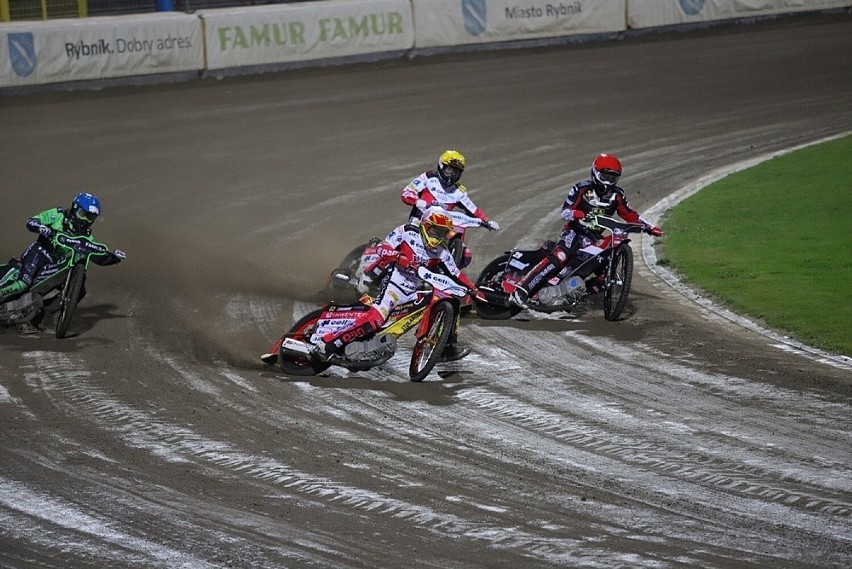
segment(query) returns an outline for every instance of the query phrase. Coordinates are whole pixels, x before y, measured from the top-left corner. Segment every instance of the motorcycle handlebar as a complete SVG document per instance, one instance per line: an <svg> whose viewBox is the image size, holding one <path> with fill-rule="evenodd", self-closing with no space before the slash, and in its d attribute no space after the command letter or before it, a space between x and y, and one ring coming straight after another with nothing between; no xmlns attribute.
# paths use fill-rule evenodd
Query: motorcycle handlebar
<svg viewBox="0 0 852 569"><path fill-rule="evenodd" d="M648 228L643 224L639 224L620 221L616 219L604 216L597 215L593 215L583 219L580 223L585 226L593 229L598 228L603 228L612 231L618 231L626 233L632 233L645 232Z"/></svg>
<svg viewBox="0 0 852 569"><path fill-rule="evenodd" d="M108 246L95 242L86 236L74 237L63 233L59 233L55 236L54 241L61 246L75 251L81 254L103 254L109 252Z"/></svg>

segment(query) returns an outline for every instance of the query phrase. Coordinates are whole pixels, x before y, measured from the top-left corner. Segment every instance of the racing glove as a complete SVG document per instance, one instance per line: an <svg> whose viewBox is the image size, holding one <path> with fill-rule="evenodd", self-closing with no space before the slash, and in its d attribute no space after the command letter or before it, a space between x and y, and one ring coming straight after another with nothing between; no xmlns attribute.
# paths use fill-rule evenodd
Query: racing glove
<svg viewBox="0 0 852 569"><path fill-rule="evenodd" d="M398 258L399 252L387 243L382 243L377 247L376 252L379 256L378 264L382 269Z"/></svg>
<svg viewBox="0 0 852 569"><path fill-rule="evenodd" d="M490 220L485 222L484 223L484 227L491 231L495 231L500 229L500 225L495 221L494 220Z"/></svg>
<svg viewBox="0 0 852 569"><path fill-rule="evenodd" d="M645 230L651 235L657 237L662 236L663 232L661 228L656 226L650 226Z"/></svg>
<svg viewBox="0 0 852 569"><path fill-rule="evenodd" d="M126 259L126 254L123 250L117 249L112 252L113 256L119 261Z"/></svg>
<svg viewBox="0 0 852 569"><path fill-rule="evenodd" d="M405 252L398 252L398 256L396 258L397 265L404 269L412 269L416 267L416 261L409 253Z"/></svg>
<svg viewBox="0 0 852 569"><path fill-rule="evenodd" d="M423 198L419 198L415 203L415 207L423 211L430 207L434 206L438 206L442 207L440 203L436 200L431 198L428 200L424 200Z"/></svg>
<svg viewBox="0 0 852 569"><path fill-rule="evenodd" d="M573 219L577 220L581 220L585 218L585 213L581 210L577 209L573 209L575 210L572 210L570 215Z"/></svg>
<svg viewBox="0 0 852 569"><path fill-rule="evenodd" d="M40 225L38 228L38 231L40 235L46 238L51 238L54 234L55 233L53 229L49 227L44 225Z"/></svg>

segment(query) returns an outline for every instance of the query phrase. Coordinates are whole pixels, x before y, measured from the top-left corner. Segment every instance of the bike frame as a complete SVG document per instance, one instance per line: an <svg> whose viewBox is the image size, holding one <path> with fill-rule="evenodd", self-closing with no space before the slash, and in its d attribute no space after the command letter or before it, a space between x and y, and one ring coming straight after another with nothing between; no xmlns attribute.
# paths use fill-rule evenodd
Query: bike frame
<svg viewBox="0 0 852 569"><path fill-rule="evenodd" d="M71 252L66 258L57 263L56 270L47 274L38 275L29 289L32 292L42 294L58 286L62 282L67 281L71 269L78 263L84 263L84 269L88 270L89 263L92 255L105 253L109 251L106 245L97 242L89 237L81 236L76 237L60 232L55 235L52 242L61 249ZM18 278L20 273L20 265L5 275L1 284Z"/></svg>
<svg viewBox="0 0 852 569"><path fill-rule="evenodd" d="M456 284L450 278L421 267L418 271L420 277L434 285L431 290L418 291L418 297L408 302L399 304L392 310L380 331L398 338L417 326L415 336L419 338L426 334L431 310L439 301L457 296L463 296L468 293ZM328 329L318 333L327 333ZM328 317L333 318L329 312Z"/></svg>

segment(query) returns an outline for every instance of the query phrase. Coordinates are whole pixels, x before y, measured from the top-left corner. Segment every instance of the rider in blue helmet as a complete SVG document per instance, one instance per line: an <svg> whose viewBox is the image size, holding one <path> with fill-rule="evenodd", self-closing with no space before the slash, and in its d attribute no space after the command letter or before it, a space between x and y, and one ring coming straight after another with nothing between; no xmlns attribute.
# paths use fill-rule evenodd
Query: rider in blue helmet
<svg viewBox="0 0 852 569"><path fill-rule="evenodd" d="M63 254L54 245L52 238L58 231L73 236L90 236L92 224L97 220L101 213L100 200L92 194L83 192L78 194L74 199L70 209L58 207L44 211L28 219L26 223L27 230L40 234L36 241L29 246L21 256L21 265L19 278L0 287L0 303L24 293L31 287L37 276L43 272L55 269ZM90 259L97 264L106 266L118 263L127 256L122 250L117 250L101 255L95 255Z"/></svg>
<svg viewBox="0 0 852 569"><path fill-rule="evenodd" d="M71 210L71 216L69 220L69 224L80 232L89 232L92 225L97 219L100 214L101 210L100 200L95 196L89 193L80 193L73 199Z"/></svg>

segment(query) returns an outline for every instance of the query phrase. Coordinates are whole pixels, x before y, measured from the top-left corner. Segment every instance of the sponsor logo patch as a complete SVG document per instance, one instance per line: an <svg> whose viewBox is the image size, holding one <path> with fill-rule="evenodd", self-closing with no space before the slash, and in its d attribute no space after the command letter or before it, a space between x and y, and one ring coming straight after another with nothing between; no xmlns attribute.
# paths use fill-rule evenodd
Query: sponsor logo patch
<svg viewBox="0 0 852 569"><path fill-rule="evenodd" d="M487 19L486 16L486 4L485 0L462 0L462 12L465 30L472 36L478 36L485 31Z"/></svg>
<svg viewBox="0 0 852 569"><path fill-rule="evenodd" d="M7 34L9 57L12 68L19 77L28 77L35 69L37 60L34 43L34 35L30 32L25 32L21 33L11 33Z"/></svg>
<svg viewBox="0 0 852 569"><path fill-rule="evenodd" d="M695 15L699 14L702 10L705 2L705 0L679 0L679 4L681 9L685 14L690 15Z"/></svg>

